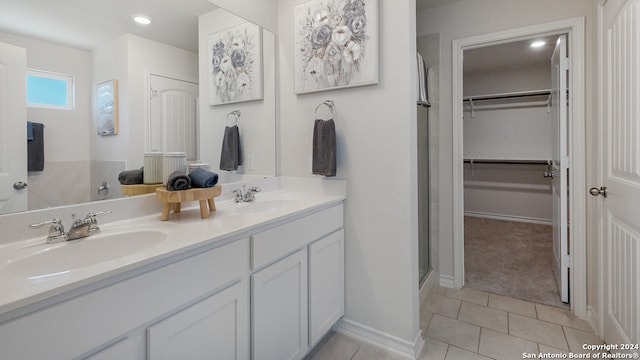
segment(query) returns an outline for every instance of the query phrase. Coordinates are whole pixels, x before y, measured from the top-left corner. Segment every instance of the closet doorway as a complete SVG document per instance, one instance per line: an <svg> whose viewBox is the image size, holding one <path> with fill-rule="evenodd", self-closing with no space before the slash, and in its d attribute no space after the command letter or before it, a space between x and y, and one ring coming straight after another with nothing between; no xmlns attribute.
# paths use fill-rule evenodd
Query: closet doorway
<svg viewBox="0 0 640 360"><path fill-rule="evenodd" d="M566 231L554 233L554 229L566 229L566 181L567 169L560 161L566 157L566 79L568 73L559 59L566 58L566 33L464 50L463 93L464 118L463 123L464 142L465 286L498 294L561 307L568 302L567 269L561 263L568 238ZM564 99L558 97L564 90Z"/></svg>
<svg viewBox="0 0 640 360"><path fill-rule="evenodd" d="M585 129L572 121L584 106L583 73L574 74L568 71L571 64L581 65L584 59L570 58L571 53L580 54L578 43L583 43L581 22L568 20L563 25L551 24L454 41L454 52L459 52L453 63L454 91L454 120L458 114L460 122L454 122L454 161L459 161L459 167L454 167L454 282L456 286L465 286L536 302L559 306L577 302L580 308L575 314L582 314L584 297L584 238L569 246L568 235L583 235L584 206L576 206L576 198L568 189L583 187L572 173L583 166L584 143L573 141ZM569 270L570 252L576 256L578 267ZM570 155L578 155L577 167L570 164ZM531 46L535 41L546 43L536 48ZM580 84L576 93L566 90ZM573 222L569 225L569 213Z"/></svg>

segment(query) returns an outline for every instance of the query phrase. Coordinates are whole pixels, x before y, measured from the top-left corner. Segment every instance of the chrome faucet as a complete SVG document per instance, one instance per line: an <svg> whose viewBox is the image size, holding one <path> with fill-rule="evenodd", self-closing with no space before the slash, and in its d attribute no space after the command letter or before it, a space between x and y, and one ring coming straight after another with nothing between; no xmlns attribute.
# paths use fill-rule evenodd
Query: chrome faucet
<svg viewBox="0 0 640 360"><path fill-rule="evenodd" d="M73 221L71 228L68 233L65 233L63 224L61 220L57 218L39 223L29 225L29 227L33 229L41 227L45 225L51 225L48 236L46 240L47 244L60 242L74 240L86 237L100 230L97 224L96 216L103 214L110 214L112 211L101 211L99 212L91 212L84 217L79 219L75 218L75 214L72 215Z"/></svg>
<svg viewBox="0 0 640 360"><path fill-rule="evenodd" d="M243 196L243 190L239 189L233 190L233 194L236 195L234 199L236 203L243 202L250 202L255 200L255 193L262 191L259 187L255 186L256 187L250 187L247 191L245 186L243 184L243 189L245 189L245 192Z"/></svg>

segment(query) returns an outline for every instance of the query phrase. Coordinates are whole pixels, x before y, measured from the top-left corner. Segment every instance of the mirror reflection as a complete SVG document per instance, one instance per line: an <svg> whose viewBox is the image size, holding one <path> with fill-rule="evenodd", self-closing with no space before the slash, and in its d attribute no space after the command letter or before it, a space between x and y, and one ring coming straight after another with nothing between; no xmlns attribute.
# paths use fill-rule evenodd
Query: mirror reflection
<svg viewBox="0 0 640 360"><path fill-rule="evenodd" d="M185 151L189 162L207 162L211 169L219 173L221 183L275 176L275 38L271 32L261 29L260 53L263 98L239 102L210 105L208 99L213 88L208 40L210 36L248 21L204 0L173 1L121 0L86 7L81 0L36 1L32 0L4 0L0 19L0 56L5 56L4 48L21 47L26 55L24 70L38 70L54 76L70 76L72 80L72 109L27 106L25 119L17 118L24 125L8 127L19 129L17 134L0 134L4 147L0 156L0 214L122 197L118 176L121 171L141 168L144 154L151 151ZM96 85L117 79L118 130L116 135L100 135L97 126ZM26 121L44 126L42 144L43 171L28 171L25 159L23 169L11 170L5 158L26 158L27 144L25 126ZM232 122L236 123L240 133L242 164L231 170L219 170L224 130ZM133 15L146 14L153 22L145 26L133 23ZM17 191L13 185L20 181L28 183L26 188ZM242 115L233 120L227 115L235 111ZM0 122L17 121L10 117L0 117Z"/></svg>

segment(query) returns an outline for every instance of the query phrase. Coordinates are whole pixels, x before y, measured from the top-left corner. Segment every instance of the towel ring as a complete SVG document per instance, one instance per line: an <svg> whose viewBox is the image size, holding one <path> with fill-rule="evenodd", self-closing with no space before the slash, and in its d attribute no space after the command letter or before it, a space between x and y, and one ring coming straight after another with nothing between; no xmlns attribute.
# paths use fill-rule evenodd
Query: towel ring
<svg viewBox="0 0 640 360"><path fill-rule="evenodd" d="M314 116L316 119L318 118L317 113L320 107L324 105L325 106L327 106L331 111L334 119L336 115L336 112L335 105L333 100L325 100L317 106L314 112Z"/></svg>
<svg viewBox="0 0 640 360"><path fill-rule="evenodd" d="M227 114L226 119L226 123L228 127L229 124L229 116L234 116L235 124L231 125L237 125L241 114L240 110L235 110Z"/></svg>

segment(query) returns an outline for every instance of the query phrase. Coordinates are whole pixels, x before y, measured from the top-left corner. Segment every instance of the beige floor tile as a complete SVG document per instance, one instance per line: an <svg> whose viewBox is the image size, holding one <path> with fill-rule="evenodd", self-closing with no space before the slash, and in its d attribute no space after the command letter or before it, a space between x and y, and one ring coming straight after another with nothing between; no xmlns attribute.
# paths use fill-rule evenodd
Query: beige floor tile
<svg viewBox="0 0 640 360"><path fill-rule="evenodd" d="M448 298L444 296L436 294L430 294L425 301L425 309L436 314L439 314L453 319L457 318L461 302L460 300Z"/></svg>
<svg viewBox="0 0 640 360"><path fill-rule="evenodd" d="M564 350L559 349L542 344L538 344L539 346L540 353L547 354L566 354L568 357L569 352Z"/></svg>
<svg viewBox="0 0 640 360"><path fill-rule="evenodd" d="M430 338L425 338L425 346L418 360L445 360L445 356L446 356L449 345L443 342Z"/></svg>
<svg viewBox="0 0 640 360"><path fill-rule="evenodd" d="M446 356L445 360L491 360L491 359L482 355L452 346L450 346Z"/></svg>
<svg viewBox="0 0 640 360"><path fill-rule="evenodd" d="M534 319L516 314L509 314L509 334L515 336L554 347L565 350L569 350L563 331L561 326L551 323Z"/></svg>
<svg viewBox="0 0 640 360"><path fill-rule="evenodd" d="M480 340L479 351L480 354L499 360L507 360L522 359L522 353L538 353L538 345L534 342L529 341L521 338L497 332L487 329L482 329Z"/></svg>
<svg viewBox="0 0 640 360"><path fill-rule="evenodd" d="M431 289L429 291L430 294L433 293L440 295L445 295L448 288L446 288L436 284L437 285L433 285Z"/></svg>
<svg viewBox="0 0 640 360"><path fill-rule="evenodd" d="M446 317L436 314L435 313L427 330L427 336L434 339L472 351L477 351L480 332L480 327Z"/></svg>
<svg viewBox="0 0 640 360"><path fill-rule="evenodd" d="M425 308L424 308L420 310L420 329L426 330L433 315L433 313Z"/></svg>
<svg viewBox="0 0 640 360"><path fill-rule="evenodd" d="M458 317L458 320L482 327L505 333L508 333L508 319L507 312L463 301L461 307Z"/></svg>
<svg viewBox="0 0 640 360"><path fill-rule="evenodd" d="M475 303L480 305L487 306L488 302L488 298L489 294L483 291L467 288L460 289L447 289L446 294L447 297L454 298L465 301Z"/></svg>
<svg viewBox="0 0 640 360"><path fill-rule="evenodd" d="M350 339L350 338L338 333L333 333L326 341L318 345L319 348L306 358L308 360L350 360L360 347L361 346Z"/></svg>
<svg viewBox="0 0 640 360"><path fill-rule="evenodd" d="M589 332L593 332L589 324L585 321L581 319L574 316L569 310L558 308L551 306L536 304L537 311L538 315L538 319L581 330Z"/></svg>
<svg viewBox="0 0 640 360"><path fill-rule="evenodd" d="M489 296L489 307L529 317L536 318L536 311L535 304L527 301L499 295L491 294Z"/></svg>
<svg viewBox="0 0 640 360"><path fill-rule="evenodd" d="M369 345L362 345L358 350L352 358L352 360L406 360L406 358L394 353L387 352L379 348Z"/></svg>
<svg viewBox="0 0 640 360"><path fill-rule="evenodd" d="M583 349L583 344L603 344L603 341L597 336L591 332L588 332L568 327L564 327L564 332L571 352L580 353L586 353Z"/></svg>

